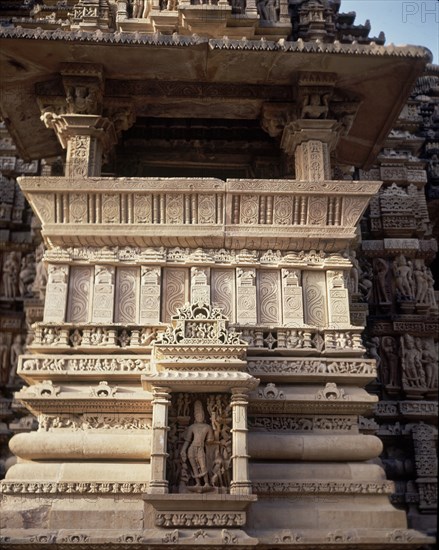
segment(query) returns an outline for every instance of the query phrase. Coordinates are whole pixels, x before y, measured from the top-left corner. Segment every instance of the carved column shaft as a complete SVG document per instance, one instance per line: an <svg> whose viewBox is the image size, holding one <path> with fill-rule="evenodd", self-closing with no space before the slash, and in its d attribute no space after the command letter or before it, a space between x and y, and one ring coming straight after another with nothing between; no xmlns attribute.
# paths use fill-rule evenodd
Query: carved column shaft
<svg viewBox="0 0 439 550"><path fill-rule="evenodd" d="M247 431L247 411L248 399L247 390L240 388L232 388L232 397L231 401L233 425L232 426L232 443L233 453L232 457L233 473L233 477L230 490L231 494L251 494L251 482L249 481L248 462L249 457L248 452Z"/></svg>
<svg viewBox="0 0 439 550"><path fill-rule="evenodd" d="M170 403L170 399L169 388L155 387L153 390L153 398L152 403L153 407L152 428L151 461L151 470L150 493L163 494L168 492L168 482L166 479L166 461L168 454L166 453L168 425L168 411Z"/></svg>
<svg viewBox="0 0 439 550"><path fill-rule="evenodd" d="M329 148L327 144L318 140L309 140L297 146L295 153L295 161L296 179L300 180L321 181L331 179L330 163L329 156Z"/></svg>
<svg viewBox="0 0 439 550"><path fill-rule="evenodd" d="M322 181L331 179L330 151L335 145L338 136L337 134L338 124L335 120L317 119L301 119L290 123L286 126L283 132L281 144L282 149L290 156L294 155L295 161L296 179L303 181Z"/></svg>

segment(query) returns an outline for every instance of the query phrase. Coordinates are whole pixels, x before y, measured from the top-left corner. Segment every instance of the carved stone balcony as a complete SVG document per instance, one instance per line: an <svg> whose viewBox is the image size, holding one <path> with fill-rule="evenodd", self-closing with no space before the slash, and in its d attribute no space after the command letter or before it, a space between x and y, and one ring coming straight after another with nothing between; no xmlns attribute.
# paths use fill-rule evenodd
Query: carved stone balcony
<svg viewBox="0 0 439 550"><path fill-rule="evenodd" d="M291 250L316 249L331 252L344 249L355 236L355 228L370 199L379 190L380 182L357 182L333 181L311 182L288 180L237 180L161 178L127 179L93 178L81 179L59 178L22 178L19 185L43 224L43 233L52 246L110 246L114 245L151 246L176 246Z"/></svg>

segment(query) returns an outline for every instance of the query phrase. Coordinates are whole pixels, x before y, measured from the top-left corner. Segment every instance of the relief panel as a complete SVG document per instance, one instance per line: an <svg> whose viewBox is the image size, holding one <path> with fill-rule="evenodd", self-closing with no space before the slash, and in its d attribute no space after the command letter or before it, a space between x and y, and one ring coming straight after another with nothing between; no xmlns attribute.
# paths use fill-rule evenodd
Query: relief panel
<svg viewBox="0 0 439 550"><path fill-rule="evenodd" d="M272 270L260 270L258 274L258 303L259 323L269 325L280 323L280 296L281 298L279 272Z"/></svg>
<svg viewBox="0 0 439 550"><path fill-rule="evenodd" d="M163 292L164 296L163 301L162 318L162 322L170 323L172 316L177 313L177 308L182 307L188 300L188 270L184 269L179 269L165 268L163 272Z"/></svg>
<svg viewBox="0 0 439 550"><path fill-rule="evenodd" d="M235 301L235 270L231 269L212 269L211 275L212 301L213 306L222 308L223 314L228 318L231 323L235 322L235 309L234 305Z"/></svg>
<svg viewBox="0 0 439 550"><path fill-rule="evenodd" d="M86 266L73 266L70 271L69 284L69 293L67 313L67 322L76 323L85 323L89 321L89 306L91 302L91 285L93 268Z"/></svg>
<svg viewBox="0 0 439 550"><path fill-rule="evenodd" d="M136 323L138 318L138 289L139 269L134 267L120 267L117 269L116 288L115 313L115 323Z"/></svg>
<svg viewBox="0 0 439 550"><path fill-rule="evenodd" d="M323 327L327 324L326 301L326 277L324 272L310 271L303 271L303 283L305 303L305 323L312 326L319 327Z"/></svg>

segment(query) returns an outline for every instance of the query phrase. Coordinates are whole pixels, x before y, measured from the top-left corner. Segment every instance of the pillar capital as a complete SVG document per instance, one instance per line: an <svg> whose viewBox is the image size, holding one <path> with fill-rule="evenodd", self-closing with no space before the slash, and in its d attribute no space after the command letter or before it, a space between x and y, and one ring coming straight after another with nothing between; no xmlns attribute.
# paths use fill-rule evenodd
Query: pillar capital
<svg viewBox="0 0 439 550"><path fill-rule="evenodd" d="M336 120L328 119L298 119L286 125L282 134L281 147L287 154L292 155L295 153L297 147L303 143L311 141L317 141L326 145L330 151L335 147L338 137L340 125Z"/></svg>
<svg viewBox="0 0 439 550"><path fill-rule="evenodd" d="M108 119L99 115L81 114L59 114L46 110L41 117L46 126L54 130L63 148L67 149L66 164L66 176L75 177L86 177L99 176L101 172L102 156L116 144L117 140L113 123Z"/></svg>

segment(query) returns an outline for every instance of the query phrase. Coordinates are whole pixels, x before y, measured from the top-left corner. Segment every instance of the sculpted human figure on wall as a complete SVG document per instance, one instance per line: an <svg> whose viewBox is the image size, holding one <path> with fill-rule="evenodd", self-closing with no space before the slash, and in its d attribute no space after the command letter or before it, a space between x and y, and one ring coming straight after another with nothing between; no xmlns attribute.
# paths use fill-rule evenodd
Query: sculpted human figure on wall
<svg viewBox="0 0 439 550"><path fill-rule="evenodd" d="M373 337L368 341L366 343L366 347L368 351L369 356L377 361L376 362L377 371L379 371L381 363L381 358L378 352L378 350L380 346L380 339L377 337Z"/></svg>
<svg viewBox="0 0 439 550"><path fill-rule="evenodd" d="M413 283L413 269L412 262L407 260L402 254L393 261L393 270L395 279L395 283L398 297L403 300L414 300Z"/></svg>
<svg viewBox="0 0 439 550"><path fill-rule="evenodd" d="M398 359L396 343L394 338L390 336L384 336L381 340L381 349L383 380L384 384L394 387L398 385Z"/></svg>
<svg viewBox="0 0 439 550"><path fill-rule="evenodd" d="M19 357L23 352L22 335L16 335L13 341L10 352L10 368L8 384L13 385L15 381L18 362Z"/></svg>
<svg viewBox="0 0 439 550"><path fill-rule="evenodd" d="M150 8L151 10L151 5L150 0L131 0L132 6L132 17L135 18L146 18L149 14Z"/></svg>
<svg viewBox="0 0 439 550"><path fill-rule="evenodd" d="M359 262L356 256L356 251L351 251L348 256L352 264L352 266L349 274L350 280L350 289L353 294L359 294L359 282L361 269L360 268Z"/></svg>
<svg viewBox="0 0 439 550"><path fill-rule="evenodd" d="M66 101L69 113L76 114L95 114L97 110L97 96L95 91L85 86L72 86L67 89Z"/></svg>
<svg viewBox="0 0 439 550"><path fill-rule="evenodd" d="M329 104L330 94L326 93L322 93L314 92L315 93L310 93L305 96L302 103L301 118L320 119L326 119L329 109Z"/></svg>
<svg viewBox="0 0 439 550"><path fill-rule="evenodd" d="M415 345L415 340L412 335L407 334L401 338L402 359L403 379L403 383L408 386L415 387L425 387L425 377L422 362L422 353L418 346Z"/></svg>
<svg viewBox="0 0 439 550"><path fill-rule="evenodd" d="M44 293L47 283L47 270L43 260L44 252L44 245L42 242L37 248L35 254L36 269L35 278L33 283L32 288L33 293L38 295L41 299L44 297Z"/></svg>
<svg viewBox="0 0 439 550"><path fill-rule="evenodd" d="M416 291L415 299L418 304L421 304L426 302L427 295L428 291L428 281L426 276L425 267L422 260L418 259L414 261L413 272L413 277L415 285Z"/></svg>
<svg viewBox="0 0 439 550"><path fill-rule="evenodd" d="M19 254L13 251L8 254L7 255L4 262L2 272L3 294L5 298L14 298L17 296L18 284L18 279L20 268L20 261Z"/></svg>
<svg viewBox="0 0 439 550"><path fill-rule="evenodd" d="M21 266L19 277L19 292L22 297L28 296L32 296L33 292L32 289L36 273L35 266L35 258L33 254L28 254L22 259Z"/></svg>
<svg viewBox="0 0 439 550"><path fill-rule="evenodd" d="M379 304L386 304L390 302L389 298L386 283L386 277L389 270L388 262L381 258L376 258L374 264L374 273L376 278L376 282L375 286L376 290L376 299Z"/></svg>
<svg viewBox="0 0 439 550"><path fill-rule="evenodd" d="M263 21L275 22L279 21L278 20L279 0L258 0L257 5L258 12L260 16Z"/></svg>
<svg viewBox="0 0 439 550"><path fill-rule="evenodd" d="M187 428L184 438L184 443L180 453L181 458L184 464L189 460L192 476L195 481L195 491L201 491L210 490L211 488L207 466L207 458L206 449L208 445L214 442L214 435L212 427L205 422L205 417L202 402L197 400L194 404L194 416L195 422Z"/></svg>
<svg viewBox="0 0 439 550"><path fill-rule="evenodd" d="M365 258L360 266L360 270L358 286L361 293L364 301L368 302L372 293L373 287L373 270L371 265Z"/></svg>
<svg viewBox="0 0 439 550"><path fill-rule="evenodd" d="M437 388L438 382L438 357L433 340L425 339L422 345L421 360L425 374L425 381L427 388Z"/></svg>
<svg viewBox="0 0 439 550"><path fill-rule="evenodd" d="M8 378L9 362L8 360L9 356L9 347L7 338L6 333L0 332L0 384L5 384Z"/></svg>

